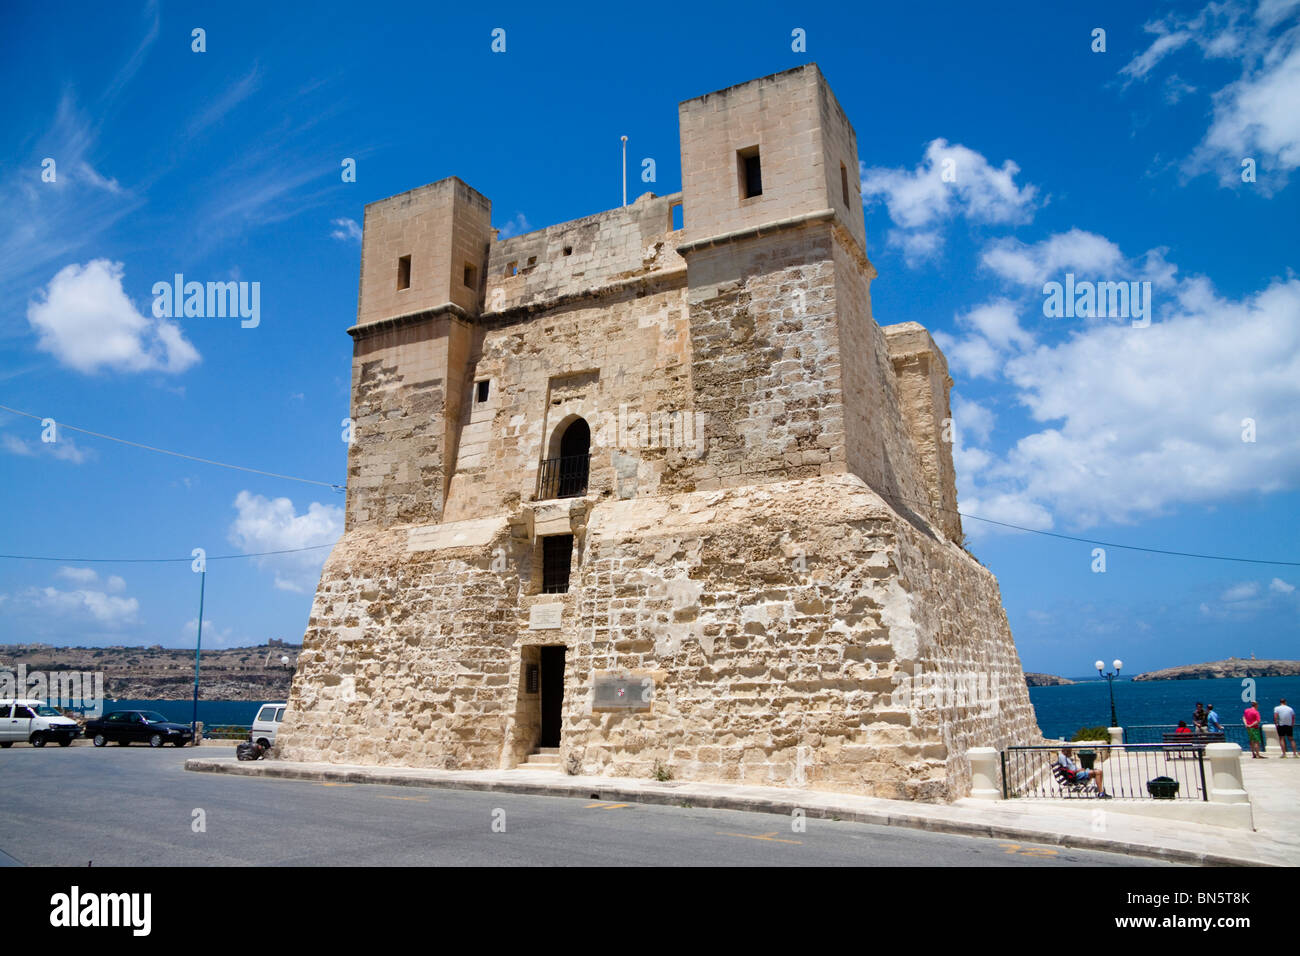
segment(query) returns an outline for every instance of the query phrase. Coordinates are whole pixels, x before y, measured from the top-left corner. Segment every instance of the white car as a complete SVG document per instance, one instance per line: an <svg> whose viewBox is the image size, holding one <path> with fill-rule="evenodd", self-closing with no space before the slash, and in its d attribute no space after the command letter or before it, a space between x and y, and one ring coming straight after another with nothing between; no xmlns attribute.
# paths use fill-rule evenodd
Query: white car
<svg viewBox="0 0 1300 956"><path fill-rule="evenodd" d="M55 708L37 699L10 699L0 699L0 747L8 748L15 742L27 742L36 747L43 747L47 741L55 741L61 746L68 746L80 732L80 726L73 720L64 716Z"/></svg>
<svg viewBox="0 0 1300 956"><path fill-rule="evenodd" d="M287 702L272 702L262 705L253 723L249 738L251 742L260 744L264 747L269 748L274 745L278 728L284 717Z"/></svg>

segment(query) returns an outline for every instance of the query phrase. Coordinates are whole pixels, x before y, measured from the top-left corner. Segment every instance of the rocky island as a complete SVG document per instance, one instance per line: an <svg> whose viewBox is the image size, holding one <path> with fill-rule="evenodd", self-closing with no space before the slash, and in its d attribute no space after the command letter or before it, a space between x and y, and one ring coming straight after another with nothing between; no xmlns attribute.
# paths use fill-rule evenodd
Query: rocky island
<svg viewBox="0 0 1300 956"><path fill-rule="evenodd" d="M1232 657L1222 661L1172 667L1143 673L1133 677L1132 681L1175 680L1190 680L1224 678L1291 676L1300 676L1300 661L1290 660L1258 660Z"/></svg>
<svg viewBox="0 0 1300 956"><path fill-rule="evenodd" d="M1077 683L1075 681L1054 675L1026 672L1024 676L1029 687L1070 685Z"/></svg>
<svg viewBox="0 0 1300 956"><path fill-rule="evenodd" d="M72 671L104 674L104 697L110 700L188 700L193 692L195 654L193 649L154 646L58 647L46 644L0 645L0 671L18 673L21 664L26 673ZM204 649L201 653L201 695L205 700L286 700L301 647L273 640L269 644L249 647Z"/></svg>

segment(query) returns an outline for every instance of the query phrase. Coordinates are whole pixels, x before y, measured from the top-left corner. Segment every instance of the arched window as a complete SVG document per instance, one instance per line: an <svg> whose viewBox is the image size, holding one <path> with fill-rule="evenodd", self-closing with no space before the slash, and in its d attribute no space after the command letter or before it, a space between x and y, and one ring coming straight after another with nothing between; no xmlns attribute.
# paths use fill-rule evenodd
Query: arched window
<svg viewBox="0 0 1300 956"><path fill-rule="evenodd" d="M562 427L558 442L552 441L552 456L542 462L539 499L577 497L585 495L588 485L591 434L589 424L578 416Z"/></svg>

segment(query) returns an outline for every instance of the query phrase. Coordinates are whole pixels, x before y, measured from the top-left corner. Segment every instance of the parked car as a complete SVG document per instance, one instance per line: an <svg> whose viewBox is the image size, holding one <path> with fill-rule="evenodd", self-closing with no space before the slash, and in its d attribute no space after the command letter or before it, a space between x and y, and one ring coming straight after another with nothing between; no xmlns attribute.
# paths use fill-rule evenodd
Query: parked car
<svg viewBox="0 0 1300 956"><path fill-rule="evenodd" d="M111 742L126 746L134 742L146 742L152 747L160 747L167 743L180 747L192 741L193 735L191 725L172 722L156 712L150 711L115 711L86 723L84 731L96 747L101 747Z"/></svg>
<svg viewBox="0 0 1300 956"><path fill-rule="evenodd" d="M274 744L279 725L283 720L286 709L286 702L272 702L262 705L253 723L249 739L251 743L260 744L263 748L270 749Z"/></svg>
<svg viewBox="0 0 1300 956"><path fill-rule="evenodd" d="M14 742L25 741L36 747L43 747L47 741L56 741L61 746L68 746L81 731L76 721L62 715L59 710L36 699L9 699L0 700L0 747L9 748Z"/></svg>

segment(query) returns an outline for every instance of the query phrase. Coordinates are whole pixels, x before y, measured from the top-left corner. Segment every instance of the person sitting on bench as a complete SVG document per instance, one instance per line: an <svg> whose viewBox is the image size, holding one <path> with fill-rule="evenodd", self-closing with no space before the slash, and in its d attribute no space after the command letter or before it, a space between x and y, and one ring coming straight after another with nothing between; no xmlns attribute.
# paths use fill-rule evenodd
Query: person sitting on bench
<svg viewBox="0 0 1300 956"><path fill-rule="evenodd" d="M1104 789L1103 774L1102 770L1092 770L1082 769L1079 763L1072 757L1072 748L1068 746L1063 746L1055 764L1063 769L1063 775L1069 783L1081 785L1091 783L1095 784L1100 798L1110 798Z"/></svg>

